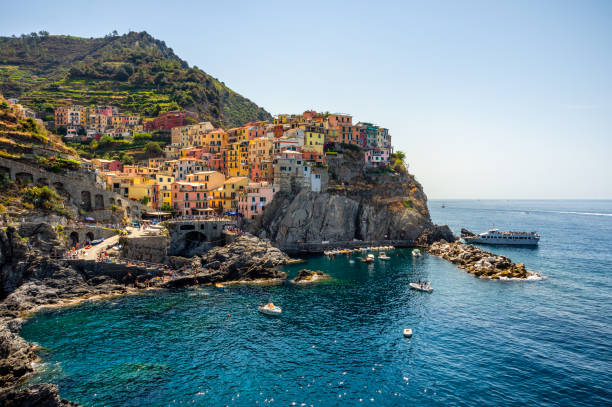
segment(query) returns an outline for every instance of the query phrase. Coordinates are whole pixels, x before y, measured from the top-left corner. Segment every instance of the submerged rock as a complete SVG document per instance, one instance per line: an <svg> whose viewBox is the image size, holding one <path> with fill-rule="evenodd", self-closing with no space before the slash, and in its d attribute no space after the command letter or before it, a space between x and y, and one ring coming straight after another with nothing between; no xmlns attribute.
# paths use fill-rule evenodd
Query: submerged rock
<svg viewBox="0 0 612 407"><path fill-rule="evenodd" d="M298 272L297 276L290 282L297 284L303 284L312 283L318 281L326 280L331 278L329 275L318 270L316 271L305 269L303 269Z"/></svg>
<svg viewBox="0 0 612 407"><path fill-rule="evenodd" d="M432 243L429 249L429 253L445 259L458 266L465 271L470 273L480 278L499 279L505 278L520 279L526 279L532 277L540 277L538 274L527 271L523 263L514 264L508 257L491 253L478 248L472 245L468 245L458 242L448 243L444 241Z"/></svg>

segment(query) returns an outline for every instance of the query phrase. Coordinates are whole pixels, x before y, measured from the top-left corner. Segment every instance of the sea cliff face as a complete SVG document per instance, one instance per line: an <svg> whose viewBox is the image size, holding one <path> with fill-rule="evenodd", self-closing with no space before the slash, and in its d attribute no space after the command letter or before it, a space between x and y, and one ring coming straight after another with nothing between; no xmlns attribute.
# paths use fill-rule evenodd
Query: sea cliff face
<svg viewBox="0 0 612 407"><path fill-rule="evenodd" d="M447 226L441 227L433 224L427 206L427 198L421 186L410 173L404 170L395 172L381 171L365 172L362 153L346 150L341 158L329 159L330 186L327 192L319 193L303 189L294 193L282 192L277 194L274 199L267 207L260 219L252 223L249 230L260 237L268 238L280 246L301 242L344 242L356 239L367 241L376 240L410 240L428 243L443 239L449 241L456 240Z"/></svg>

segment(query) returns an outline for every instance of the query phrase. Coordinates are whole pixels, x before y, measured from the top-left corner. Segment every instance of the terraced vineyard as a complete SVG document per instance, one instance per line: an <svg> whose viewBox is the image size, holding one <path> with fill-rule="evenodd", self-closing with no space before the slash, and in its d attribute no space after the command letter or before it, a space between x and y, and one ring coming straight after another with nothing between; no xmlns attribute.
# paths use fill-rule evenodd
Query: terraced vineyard
<svg viewBox="0 0 612 407"><path fill-rule="evenodd" d="M0 37L0 91L6 97L17 97L24 104L38 111L44 119L51 120L55 106L75 104L83 105L110 104L119 107L122 111L148 117L156 116L160 112L182 108L196 112L201 120L208 120L220 127L234 127L250 121L271 119L270 114L249 100L231 90L218 80L196 67L191 67L161 41L155 39L145 32L139 33L131 32L121 36L116 35L89 39L66 36L32 35L16 38Z"/></svg>

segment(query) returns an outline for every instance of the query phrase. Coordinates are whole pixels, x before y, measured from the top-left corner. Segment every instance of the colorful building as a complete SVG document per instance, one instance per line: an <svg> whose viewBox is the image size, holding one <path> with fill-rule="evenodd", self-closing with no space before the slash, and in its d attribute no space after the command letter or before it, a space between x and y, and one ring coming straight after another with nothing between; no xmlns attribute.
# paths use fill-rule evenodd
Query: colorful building
<svg viewBox="0 0 612 407"><path fill-rule="evenodd" d="M271 185L266 182L256 182L254 183L250 183L246 185L243 192L238 195L238 211L247 219L254 219L262 214L266 206L272 201L277 189L274 185Z"/></svg>
<svg viewBox="0 0 612 407"><path fill-rule="evenodd" d="M223 186L225 181L225 176L221 173L217 171L204 171L186 175L187 182L196 183L200 183L204 184L204 189L208 191L211 190L216 189Z"/></svg>
<svg viewBox="0 0 612 407"><path fill-rule="evenodd" d="M390 149L386 148L375 148L373 149L369 149L365 150L365 165L375 167L385 166L389 165L390 159Z"/></svg>
<svg viewBox="0 0 612 407"><path fill-rule="evenodd" d="M182 181L172 183L172 204L175 211L184 216L199 215L204 213L204 209L208 208L208 195L203 183L194 183Z"/></svg>

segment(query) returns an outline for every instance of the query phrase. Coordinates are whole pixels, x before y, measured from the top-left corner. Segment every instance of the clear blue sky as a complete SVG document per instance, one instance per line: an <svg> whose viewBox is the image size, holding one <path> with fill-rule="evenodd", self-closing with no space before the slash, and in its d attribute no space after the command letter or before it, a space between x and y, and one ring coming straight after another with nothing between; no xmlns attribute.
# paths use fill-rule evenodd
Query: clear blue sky
<svg viewBox="0 0 612 407"><path fill-rule="evenodd" d="M100 2L29 1L4 3L0 17L0 36L42 31L88 37L101 36L116 29L120 33L145 30L168 44L182 58L208 72L274 114L315 109L352 113L357 120L374 122L390 129L395 147L406 152L410 166L430 198L612 198L612 1L414 1L379 2L197 1L108 1Z"/></svg>

